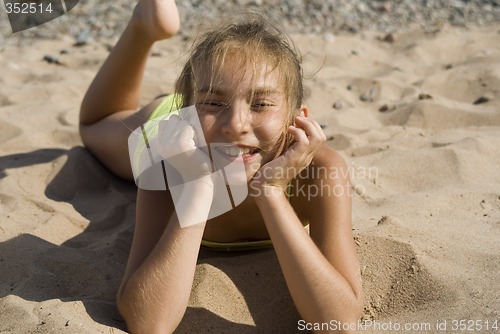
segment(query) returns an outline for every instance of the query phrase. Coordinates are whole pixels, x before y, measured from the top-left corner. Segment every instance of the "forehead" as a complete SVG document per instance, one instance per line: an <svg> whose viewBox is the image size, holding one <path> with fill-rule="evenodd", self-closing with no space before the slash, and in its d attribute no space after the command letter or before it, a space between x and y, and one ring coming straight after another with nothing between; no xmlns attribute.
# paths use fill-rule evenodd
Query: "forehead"
<svg viewBox="0 0 500 334"><path fill-rule="evenodd" d="M257 90L264 88L283 93L284 91L284 84L278 66L263 57L248 55L242 52L232 51L221 57L209 59L206 64L202 65L198 70L196 83L197 91L212 90L215 88L227 90L235 92L244 92Z"/></svg>

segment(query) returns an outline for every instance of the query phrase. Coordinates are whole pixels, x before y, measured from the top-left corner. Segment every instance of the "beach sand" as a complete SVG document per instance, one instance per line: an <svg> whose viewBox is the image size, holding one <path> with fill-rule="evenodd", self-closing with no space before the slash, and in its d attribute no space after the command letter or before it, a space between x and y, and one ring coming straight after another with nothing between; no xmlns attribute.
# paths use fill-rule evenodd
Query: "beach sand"
<svg viewBox="0 0 500 334"><path fill-rule="evenodd" d="M298 35L293 37L304 55L308 102L312 116L324 126L329 145L340 152L350 167L353 190L353 228L361 264L366 300L363 320L376 321L384 328L366 327L365 333L395 332L395 325L413 324L414 333L435 333L437 324L448 320L442 333L453 333L453 320L500 321L500 76L500 25L477 28L454 28L444 25L428 31L416 29L390 35L374 32L337 35ZM135 212L135 185L112 176L82 145L78 130L78 112L82 97L114 41L73 46L73 40L63 38L23 47L7 47L0 54L0 262L0 333L121 333L126 329L113 301L123 273L132 238ZM177 333L298 333L298 318L273 251L225 254L203 250L200 255L190 304ZM185 51L181 37L157 45L146 70L142 103L171 90ZM60 64L44 61L44 56L55 56ZM482 327L481 333L495 332Z"/></svg>

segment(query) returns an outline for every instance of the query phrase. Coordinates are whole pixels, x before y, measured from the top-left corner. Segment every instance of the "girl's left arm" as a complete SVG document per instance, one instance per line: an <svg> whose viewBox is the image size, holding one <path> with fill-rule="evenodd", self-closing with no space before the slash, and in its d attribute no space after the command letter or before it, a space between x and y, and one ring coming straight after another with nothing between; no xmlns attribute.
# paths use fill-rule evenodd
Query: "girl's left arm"
<svg viewBox="0 0 500 334"><path fill-rule="evenodd" d="M262 214L279 260L289 290L302 319L308 323L328 323L332 320L352 326L357 322L361 314L363 305L363 297L360 271L351 226L351 199L346 164L340 156L325 145L315 153L314 166L327 167L318 170L328 171L310 181L304 188L307 196L309 211L310 235L308 235L283 191L279 191L273 186L262 186L253 194Z"/></svg>

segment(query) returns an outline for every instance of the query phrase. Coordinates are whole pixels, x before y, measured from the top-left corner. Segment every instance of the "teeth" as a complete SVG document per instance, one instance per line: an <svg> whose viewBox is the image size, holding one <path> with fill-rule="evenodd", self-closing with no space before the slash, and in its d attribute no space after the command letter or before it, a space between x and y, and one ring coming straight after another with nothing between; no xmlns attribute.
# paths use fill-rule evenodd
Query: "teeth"
<svg viewBox="0 0 500 334"><path fill-rule="evenodd" d="M227 155L234 157L243 156L241 155L248 154L251 150L248 148L243 148L232 146L228 147L223 147L221 148L223 152Z"/></svg>

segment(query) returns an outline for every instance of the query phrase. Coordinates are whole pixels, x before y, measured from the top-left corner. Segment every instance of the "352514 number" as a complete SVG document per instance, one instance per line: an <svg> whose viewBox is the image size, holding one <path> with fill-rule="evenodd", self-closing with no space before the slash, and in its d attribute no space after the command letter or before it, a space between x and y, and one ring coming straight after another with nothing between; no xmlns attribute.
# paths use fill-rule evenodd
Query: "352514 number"
<svg viewBox="0 0 500 334"><path fill-rule="evenodd" d="M52 4L50 3L44 5L43 3L38 4L36 3L10 3L6 2L5 4L7 15L12 13L17 14L33 14L40 13L38 14L47 13L52 13Z"/></svg>

